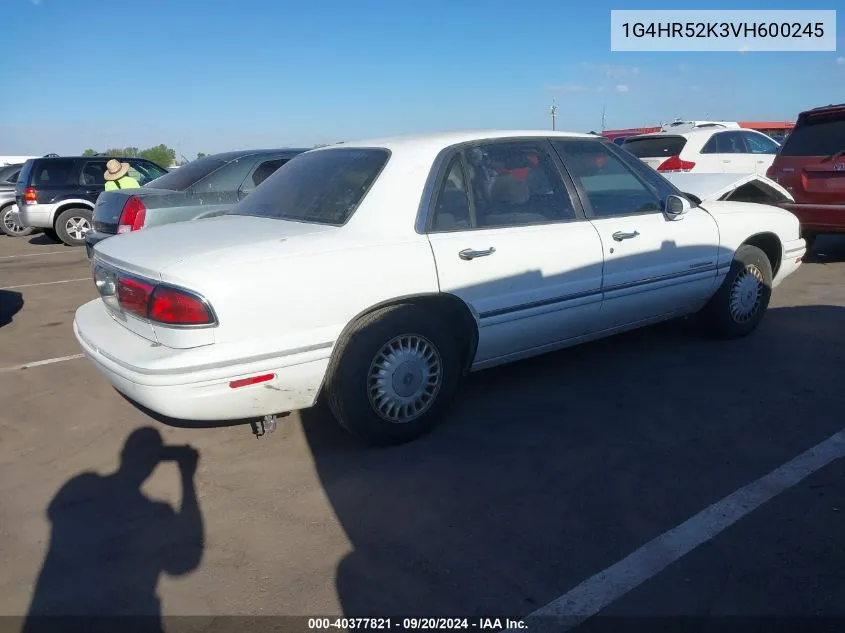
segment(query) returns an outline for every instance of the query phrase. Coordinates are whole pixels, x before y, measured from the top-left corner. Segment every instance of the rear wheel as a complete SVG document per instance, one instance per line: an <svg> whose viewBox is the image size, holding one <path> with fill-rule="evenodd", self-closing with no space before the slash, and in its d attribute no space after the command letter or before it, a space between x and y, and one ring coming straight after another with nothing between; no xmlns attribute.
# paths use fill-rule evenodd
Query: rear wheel
<svg viewBox="0 0 845 633"><path fill-rule="evenodd" d="M0 232L8 236L15 237L21 237L29 235L35 230L31 227L25 227L19 224L12 219L12 212L16 205L9 205L0 209Z"/></svg>
<svg viewBox="0 0 845 633"><path fill-rule="evenodd" d="M763 251L755 246L743 245L736 252L730 269L721 287L698 315L698 319L705 332L721 339L736 339L750 334L761 322L770 301L773 275L770 261Z"/></svg>
<svg viewBox="0 0 845 633"><path fill-rule="evenodd" d="M461 373L461 347L455 344L451 328L438 315L412 305L405 304L383 308L363 317L353 330L344 337L337 359L330 366L327 387L328 404L335 417L343 427L372 444L383 445L401 444L421 436L433 428L455 392Z"/></svg>
<svg viewBox="0 0 845 633"><path fill-rule="evenodd" d="M92 211L84 208L71 208L63 211L56 220L55 225L55 230L60 241L69 246L80 246L84 245L84 238L86 233L92 229Z"/></svg>

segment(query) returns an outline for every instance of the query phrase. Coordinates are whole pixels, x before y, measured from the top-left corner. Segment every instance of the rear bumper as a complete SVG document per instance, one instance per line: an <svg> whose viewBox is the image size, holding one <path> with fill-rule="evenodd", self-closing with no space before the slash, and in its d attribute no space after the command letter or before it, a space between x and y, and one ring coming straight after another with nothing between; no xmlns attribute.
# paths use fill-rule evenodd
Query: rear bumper
<svg viewBox="0 0 845 633"><path fill-rule="evenodd" d="M798 217L803 231L807 232L828 233L840 233L845 232L845 196L841 204L824 205L819 204L783 203L778 205L789 211Z"/></svg>
<svg viewBox="0 0 845 633"><path fill-rule="evenodd" d="M174 358L191 351L161 347L152 348L150 342L134 334L114 321L99 298L77 309L73 325L74 333L85 355L116 389L130 399L161 415L178 420L213 421L241 420L308 408L314 404L329 362L330 349L292 353L279 352L278 356L239 360L230 364L220 362L198 366L181 366L177 369L161 369L155 362L166 355L172 366ZM267 373L276 374L271 381L234 389L229 386L230 381Z"/></svg>
<svg viewBox="0 0 845 633"><path fill-rule="evenodd" d="M53 228L53 223L56 206L55 204L26 204L18 207L18 217L20 226L39 228Z"/></svg>
<svg viewBox="0 0 845 633"><path fill-rule="evenodd" d="M114 236L111 234L103 233L95 230L90 230L85 235L85 241L86 255L90 261L93 255L93 248L95 245L103 240Z"/></svg>

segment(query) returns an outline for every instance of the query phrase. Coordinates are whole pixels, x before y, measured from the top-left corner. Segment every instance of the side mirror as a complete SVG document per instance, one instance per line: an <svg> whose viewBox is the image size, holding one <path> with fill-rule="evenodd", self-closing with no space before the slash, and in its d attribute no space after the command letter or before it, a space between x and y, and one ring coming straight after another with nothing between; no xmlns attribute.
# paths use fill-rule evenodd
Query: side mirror
<svg viewBox="0 0 845 633"><path fill-rule="evenodd" d="M668 196L666 200L665 211L665 215L671 220L681 219L688 211L692 209L692 204L684 197L672 194Z"/></svg>

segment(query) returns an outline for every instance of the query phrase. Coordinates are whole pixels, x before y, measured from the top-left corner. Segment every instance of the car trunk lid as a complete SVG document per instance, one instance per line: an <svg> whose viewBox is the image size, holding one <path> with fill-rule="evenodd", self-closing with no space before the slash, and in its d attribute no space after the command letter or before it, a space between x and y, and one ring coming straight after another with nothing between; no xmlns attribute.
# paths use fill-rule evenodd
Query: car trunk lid
<svg viewBox="0 0 845 633"><path fill-rule="evenodd" d="M99 196L95 205L93 216L93 227L95 231L108 234L117 234L121 214L128 200L134 196L142 200L145 206L150 206L157 197L172 196L177 192L166 190L147 188L142 188L103 191Z"/></svg>
<svg viewBox="0 0 845 633"><path fill-rule="evenodd" d="M199 256L220 259L226 251L237 250L242 253L242 247L255 246L255 252L259 251L259 245L332 230L337 227L317 224L238 215L224 215L216 217L149 228L142 231L129 233L97 243L94 249L95 256L125 270L156 279L161 279L161 273L175 264Z"/></svg>

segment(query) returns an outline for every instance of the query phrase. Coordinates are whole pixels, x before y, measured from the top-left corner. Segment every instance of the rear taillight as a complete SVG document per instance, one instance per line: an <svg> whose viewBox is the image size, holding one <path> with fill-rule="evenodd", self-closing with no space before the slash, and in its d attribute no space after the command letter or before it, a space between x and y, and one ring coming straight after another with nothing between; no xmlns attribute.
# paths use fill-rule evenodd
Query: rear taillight
<svg viewBox="0 0 845 633"><path fill-rule="evenodd" d="M135 280L130 278L118 277L117 284L117 292L118 302L121 309L142 318L147 318L150 299L154 289L153 285Z"/></svg>
<svg viewBox="0 0 845 633"><path fill-rule="evenodd" d="M94 281L104 303L114 310L120 310L146 320L169 325L212 325L216 323L212 310L203 298L188 291L164 285L158 285L151 281L143 280L117 272L99 264L95 264L93 273Z"/></svg>
<svg viewBox="0 0 845 633"><path fill-rule="evenodd" d="M24 192L24 196L23 196L25 204L37 204L37 190L33 187L27 187Z"/></svg>
<svg viewBox="0 0 845 633"><path fill-rule="evenodd" d="M672 156L666 160L657 167L657 171L689 171L695 167L695 162L681 160L679 156Z"/></svg>
<svg viewBox="0 0 845 633"><path fill-rule="evenodd" d="M149 319L167 324L190 325L200 325L212 323L212 317L205 303L200 299L192 294L168 287L157 287L153 293L149 305Z"/></svg>
<svg viewBox="0 0 845 633"><path fill-rule="evenodd" d="M146 208L139 198L135 196L130 196L126 202L122 210L118 223L118 234L136 231L143 227L145 220Z"/></svg>

